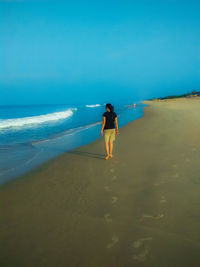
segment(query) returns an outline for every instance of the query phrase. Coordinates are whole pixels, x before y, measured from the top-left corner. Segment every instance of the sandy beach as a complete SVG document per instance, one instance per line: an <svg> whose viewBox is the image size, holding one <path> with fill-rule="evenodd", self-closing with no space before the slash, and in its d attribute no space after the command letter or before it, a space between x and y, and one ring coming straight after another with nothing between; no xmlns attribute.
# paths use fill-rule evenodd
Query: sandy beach
<svg viewBox="0 0 200 267"><path fill-rule="evenodd" d="M122 128L115 144L114 159L104 161L104 154L103 137L88 145L64 154L47 163L30 173L0 187L0 234L1 238L0 247L0 266L5 267L48 267L52 266L65 267L127 267L131 266L174 267L200 267L200 163L200 98L190 98L161 101L152 101L146 102L149 106L144 108L144 116Z"/></svg>

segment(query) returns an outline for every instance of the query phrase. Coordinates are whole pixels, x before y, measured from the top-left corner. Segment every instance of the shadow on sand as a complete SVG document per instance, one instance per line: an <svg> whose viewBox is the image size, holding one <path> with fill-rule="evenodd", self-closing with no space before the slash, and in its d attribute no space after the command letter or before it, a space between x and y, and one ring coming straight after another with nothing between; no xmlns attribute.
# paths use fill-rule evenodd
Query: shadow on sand
<svg viewBox="0 0 200 267"><path fill-rule="evenodd" d="M100 154L94 153L83 151L70 151L72 152L67 152L69 153L78 155L87 157L99 159L103 160L105 159L105 155L104 154Z"/></svg>

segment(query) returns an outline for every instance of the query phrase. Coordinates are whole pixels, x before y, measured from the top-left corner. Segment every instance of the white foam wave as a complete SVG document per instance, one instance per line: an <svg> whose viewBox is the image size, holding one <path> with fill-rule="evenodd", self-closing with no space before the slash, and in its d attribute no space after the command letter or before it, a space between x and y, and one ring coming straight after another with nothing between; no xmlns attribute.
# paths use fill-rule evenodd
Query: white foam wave
<svg viewBox="0 0 200 267"><path fill-rule="evenodd" d="M0 129L3 129L13 127L20 127L33 124L39 124L52 121L56 121L61 119L65 119L72 116L73 115L73 111L78 110L75 108L71 109L68 109L64 111L51 113L43 115L27 117L22 118L8 119L4 119L0 120Z"/></svg>
<svg viewBox="0 0 200 267"><path fill-rule="evenodd" d="M99 104L96 104L92 105L86 105L86 107L92 108L102 106Z"/></svg>

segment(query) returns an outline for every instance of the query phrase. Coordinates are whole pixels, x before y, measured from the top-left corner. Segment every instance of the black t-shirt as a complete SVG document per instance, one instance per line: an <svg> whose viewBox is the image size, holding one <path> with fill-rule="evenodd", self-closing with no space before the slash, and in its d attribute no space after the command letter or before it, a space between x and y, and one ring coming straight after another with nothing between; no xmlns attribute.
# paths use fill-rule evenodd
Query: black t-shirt
<svg viewBox="0 0 200 267"><path fill-rule="evenodd" d="M106 130L107 129L114 129L115 127L115 119L117 116L115 112L105 112L103 115L103 117L106 117L106 121L104 129Z"/></svg>

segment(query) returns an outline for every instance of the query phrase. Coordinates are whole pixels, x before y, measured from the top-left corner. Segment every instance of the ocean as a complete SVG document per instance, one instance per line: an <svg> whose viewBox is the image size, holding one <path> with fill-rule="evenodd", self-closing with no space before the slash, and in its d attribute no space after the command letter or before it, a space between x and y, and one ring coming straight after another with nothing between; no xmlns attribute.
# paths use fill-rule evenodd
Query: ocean
<svg viewBox="0 0 200 267"><path fill-rule="evenodd" d="M63 153L91 142L100 137L102 115L105 110L105 104L86 104L84 105L32 105L0 106L0 184L5 183L33 169L43 163ZM136 107L124 105L115 105L115 111L118 115L119 127L121 127L132 121L142 117L143 113L144 104L137 102Z"/></svg>

